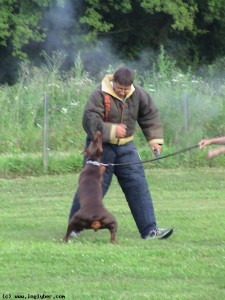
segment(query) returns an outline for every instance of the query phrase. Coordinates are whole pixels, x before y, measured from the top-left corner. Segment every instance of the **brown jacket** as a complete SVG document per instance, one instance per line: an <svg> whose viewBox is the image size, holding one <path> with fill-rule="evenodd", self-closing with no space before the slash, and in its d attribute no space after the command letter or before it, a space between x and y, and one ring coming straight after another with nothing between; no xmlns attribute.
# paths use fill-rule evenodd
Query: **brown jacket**
<svg viewBox="0 0 225 300"><path fill-rule="evenodd" d="M130 93L126 97L125 99L121 99L117 96L112 87L112 75L106 75L101 84L91 95L84 111L83 120L83 126L88 135L90 136L98 130L102 130L103 138L103 142L121 145L126 143L132 140L135 128L137 122L141 128L144 135L150 146L156 144L163 144L163 135L159 112L151 98L141 87L132 85ZM118 139L115 134L116 130L116 124L120 123L123 123L127 125L126 137ZM104 122L105 111L104 100L104 94L110 94L110 109L108 122Z"/></svg>

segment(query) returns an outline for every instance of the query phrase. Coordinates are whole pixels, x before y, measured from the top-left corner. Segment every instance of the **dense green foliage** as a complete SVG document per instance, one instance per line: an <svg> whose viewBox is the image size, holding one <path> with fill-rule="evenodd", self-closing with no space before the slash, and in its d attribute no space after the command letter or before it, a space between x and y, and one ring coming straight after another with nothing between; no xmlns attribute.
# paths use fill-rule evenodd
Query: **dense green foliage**
<svg viewBox="0 0 225 300"><path fill-rule="evenodd" d="M42 32L40 25L40 21L42 17L41 9L47 6L49 1L48 0L36 1L38 0L26 1L9 0L11 1L0 0L1 7L0 16L0 45L7 46L11 43L12 49L12 54L15 56L20 56L25 57L26 53L22 51L22 47L29 44L30 40L38 42L44 40L44 35Z"/></svg>
<svg viewBox="0 0 225 300"><path fill-rule="evenodd" d="M135 62L141 68L151 68L162 44L170 57L174 59L179 67L186 71L189 66L196 70L203 64L211 64L220 59L219 68L224 69L225 42L224 38L225 28L225 2L221 0L193 0L189 1L179 0L135 0L117 1L107 0L103 1L97 0L83 0L79 1L65 0L45 0L39 1L35 0L27 1L12 0L8 1L0 0L1 7L0 16L0 51L1 59L0 63L1 71L0 82L14 83L17 78L18 63L22 60L30 60L34 65L39 65L43 60L40 54L43 49L51 56L53 51L62 50L66 53L67 57L62 68L67 70L74 66L74 59L81 50L83 63L86 70L96 76L110 64L120 60L127 62Z"/></svg>
<svg viewBox="0 0 225 300"><path fill-rule="evenodd" d="M79 238L68 244L63 244L60 240L65 234L70 206L77 184L78 177L73 175L31 177L6 180L0 179L1 224L0 249L0 258L1 296L11 294L11 299L15 299L14 295L47 295L65 295L65 300L176 300L224 300L225 275L224 244L224 212L225 208L224 193L224 170L212 168L192 169L149 170L146 174L153 196L158 225L163 227L170 226L174 227L174 233L169 240L147 241L141 240L122 192L118 187L117 182L113 179L111 187L104 200L105 206L117 219L119 225L117 235L118 245L109 245L109 232L105 230L96 232L89 230L82 232Z"/></svg>

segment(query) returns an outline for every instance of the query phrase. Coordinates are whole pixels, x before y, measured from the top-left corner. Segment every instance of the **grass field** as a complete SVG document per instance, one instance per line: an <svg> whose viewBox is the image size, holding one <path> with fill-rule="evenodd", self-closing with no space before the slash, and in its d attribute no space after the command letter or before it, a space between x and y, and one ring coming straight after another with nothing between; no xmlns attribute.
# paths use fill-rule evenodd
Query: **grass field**
<svg viewBox="0 0 225 300"><path fill-rule="evenodd" d="M0 299L32 299L72 299L131 299L176 300L191 299L204 300L225 299L225 174L222 168L206 168L202 169L151 169L146 172L154 202L158 225L162 227L173 226L175 234L168 240L145 241L140 238L124 197L115 179L104 201L107 208L116 216L119 226L117 237L118 245L109 245L109 231L84 231L79 238L67 244L62 243L61 239L66 231L67 219L73 195L76 188L78 175L48 176L8 179L0 179L1 225L0 248L0 266L1 270L0 291Z"/></svg>

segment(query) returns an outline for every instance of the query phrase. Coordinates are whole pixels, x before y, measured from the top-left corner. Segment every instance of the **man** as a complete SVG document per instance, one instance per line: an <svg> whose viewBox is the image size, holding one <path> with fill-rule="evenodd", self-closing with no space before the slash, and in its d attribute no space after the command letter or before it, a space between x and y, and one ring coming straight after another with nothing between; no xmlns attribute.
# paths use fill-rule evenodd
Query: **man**
<svg viewBox="0 0 225 300"><path fill-rule="evenodd" d="M152 151L156 151L160 154L163 142L162 126L160 120L159 112L149 95L141 88L133 84L134 77L133 72L129 69L124 67L119 69L112 75L106 75L101 84L91 95L84 111L83 118L83 127L87 134L87 146L89 145L91 136L100 128L102 132L103 140L103 151L102 162L110 164L126 164L130 162L139 162L141 163L121 167L121 166L108 167L104 175L103 182L103 196L107 192L111 182L114 173L117 178L118 182L125 196L138 229L142 238L147 240L156 238L161 239L167 239L173 232L173 228L161 229L157 226L152 200L139 155L133 141L133 136L135 128L137 121ZM79 200L76 192L70 213L70 219L79 208Z"/></svg>
<svg viewBox="0 0 225 300"><path fill-rule="evenodd" d="M221 137L209 139L205 139L201 140L198 144L200 150L201 149L207 146L215 144L220 145L225 145L225 136L223 137ZM210 151L207 153L207 158L210 159L216 156L220 155L225 154L225 149L223 146L222 148L218 148Z"/></svg>

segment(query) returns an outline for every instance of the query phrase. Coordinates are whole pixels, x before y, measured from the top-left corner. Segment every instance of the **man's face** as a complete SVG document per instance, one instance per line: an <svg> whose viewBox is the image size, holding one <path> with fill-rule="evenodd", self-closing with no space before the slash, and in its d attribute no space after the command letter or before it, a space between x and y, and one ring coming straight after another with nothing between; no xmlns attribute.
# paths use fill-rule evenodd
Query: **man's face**
<svg viewBox="0 0 225 300"><path fill-rule="evenodd" d="M128 86L122 85L116 82L113 83L113 88L116 94L121 98L125 98L128 93L130 92L131 88L131 87L129 84Z"/></svg>

